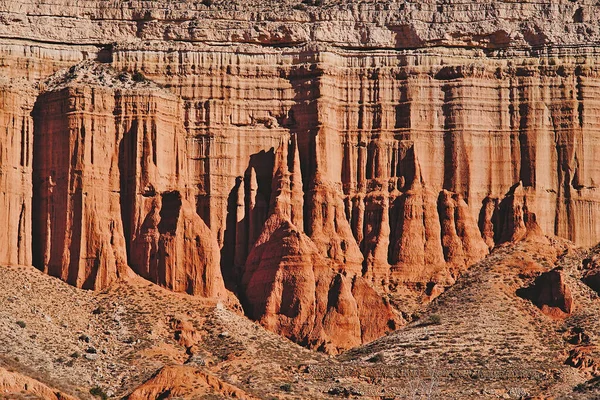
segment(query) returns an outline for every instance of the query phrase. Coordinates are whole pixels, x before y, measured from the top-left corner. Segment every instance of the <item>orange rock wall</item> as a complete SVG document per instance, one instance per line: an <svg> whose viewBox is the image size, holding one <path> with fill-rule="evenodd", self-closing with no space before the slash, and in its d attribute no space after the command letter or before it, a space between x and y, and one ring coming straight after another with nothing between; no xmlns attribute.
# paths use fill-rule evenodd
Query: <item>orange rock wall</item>
<svg viewBox="0 0 600 400"><path fill-rule="evenodd" d="M35 124L33 207L36 211L33 217L34 265L78 287L100 289L129 274L129 266L139 275L173 290L208 296L225 296L220 269L218 246L208 228L195 212L188 198L185 147L179 119L180 106L176 98L157 89L114 90L108 87L80 84L46 92L39 96L33 113Z"/></svg>
<svg viewBox="0 0 600 400"><path fill-rule="evenodd" d="M0 262L4 264L31 265L32 259L31 239L32 207L31 201L32 197L33 135L33 120L30 115L35 97L32 88L15 86L5 83L0 88L0 223L2 227L0 231Z"/></svg>

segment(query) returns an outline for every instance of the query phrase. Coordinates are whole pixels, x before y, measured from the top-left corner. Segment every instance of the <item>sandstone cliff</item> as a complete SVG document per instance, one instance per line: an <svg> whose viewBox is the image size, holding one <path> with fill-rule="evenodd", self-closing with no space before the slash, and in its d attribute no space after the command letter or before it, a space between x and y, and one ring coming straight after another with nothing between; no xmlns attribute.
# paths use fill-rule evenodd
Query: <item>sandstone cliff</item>
<svg viewBox="0 0 600 400"><path fill-rule="evenodd" d="M2 95L0 99L0 119L1 123L0 144L0 221L4 227L0 231L0 262L4 264L31 265L31 234L32 212L31 199L32 195L33 121L30 115L36 93L25 82L15 85L5 81L0 88Z"/></svg>
<svg viewBox="0 0 600 400"><path fill-rule="evenodd" d="M129 273L129 266L140 275L173 290L208 296L225 296L216 241L187 198L187 170L184 145L177 114L180 109L176 98L147 83L130 82L128 74L115 75L109 69L91 64L84 64L52 79L51 85L38 99L33 112L35 127L33 204L35 209L33 235L35 266L80 288L105 288L116 279Z"/></svg>
<svg viewBox="0 0 600 400"><path fill-rule="evenodd" d="M374 339L394 329L398 321L389 303L367 284L361 276L361 255L343 213L342 202L325 186L312 183L311 188L314 192L324 191L328 201L319 194L311 196L316 202L318 213L308 216L313 228L309 237L303 230L302 183L297 143L294 136L292 143L282 142L276 151L270 216L265 221L262 233L255 242L246 261L242 279L242 300L251 318L258 320L269 329L282 334L300 343L334 353ZM340 211L336 213L336 204Z"/></svg>
<svg viewBox="0 0 600 400"><path fill-rule="evenodd" d="M249 316L297 341L335 351L375 338L401 322L386 300L402 288L439 293L498 243L555 234L587 247L600 241L600 205L599 56L593 44L600 39L598 6L579 1L500 3L325 1L319 6L292 1L277 2L267 11L261 1L207 2L136 2L4 2L0 12L0 71L13 81L1 83L0 222L5 223L0 263L33 265L78 287L99 289L134 273L172 290L207 296L226 297L225 285L239 296Z"/></svg>

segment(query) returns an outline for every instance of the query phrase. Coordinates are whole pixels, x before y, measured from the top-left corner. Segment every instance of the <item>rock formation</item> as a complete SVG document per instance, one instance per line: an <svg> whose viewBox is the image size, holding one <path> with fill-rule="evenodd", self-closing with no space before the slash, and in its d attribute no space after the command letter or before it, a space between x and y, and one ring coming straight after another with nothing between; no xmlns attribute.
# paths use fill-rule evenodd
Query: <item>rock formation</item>
<svg viewBox="0 0 600 400"><path fill-rule="evenodd" d="M440 292L498 243L555 234L587 247L600 241L600 122L598 53L588 44L600 41L600 6L578 1L499 3L332 1L308 4L287 0L268 6L257 0L155 3L90 1L85 3L43 0L33 3L8 2L0 12L0 72L9 79L0 83L0 222L4 222L0 263L33 265L79 287L101 289L133 272L172 290L206 296L225 297L225 285L241 297L249 315L296 341L341 349L382 334L397 322L384 298L399 287Z"/></svg>
<svg viewBox="0 0 600 400"><path fill-rule="evenodd" d="M567 359L565 360L565 364L576 368L582 372L587 373L593 376L597 376L600 372L600 367L597 362L590 354L595 350L595 346L579 346L569 351Z"/></svg>
<svg viewBox="0 0 600 400"><path fill-rule="evenodd" d="M596 255L583 261L583 276L582 278L583 282L593 290L600 294L600 256Z"/></svg>
<svg viewBox="0 0 600 400"><path fill-rule="evenodd" d="M14 85L3 81L0 87L1 94L0 103L0 220L4 228L0 229L0 263L5 264L32 265L31 238L32 208L31 203L32 193L33 121L30 114L35 97L33 89L24 83Z"/></svg>
<svg viewBox="0 0 600 400"><path fill-rule="evenodd" d="M271 207L271 212L264 225L263 231L255 243L246 261L242 282L242 298L250 317L259 321L269 329L282 334L300 343L334 353L374 339L393 329L399 321L389 305L361 276L360 263L362 259L357 247L353 256L348 243L356 245L355 241L341 235L351 234L345 218L336 213L336 206L342 207L341 199L336 202L335 193L325 189L325 199L316 193L312 197L322 200L315 207L319 214L314 223L311 238L303 231L302 190L297 143L295 138L290 145L284 140L276 150ZM345 222L346 228L339 228Z"/></svg>
<svg viewBox="0 0 600 400"><path fill-rule="evenodd" d="M514 242L522 240L527 240L546 241L542 230L537 222L536 214L530 211L527 203L528 199L521 182L519 182L512 187L504 197L500 199L487 196L484 200L479 220L480 230L487 244L492 246L496 243Z"/></svg>
<svg viewBox="0 0 600 400"><path fill-rule="evenodd" d="M76 398L67 394L63 393L36 380L13 371L10 371L4 368L0 368L0 392L4 398L8 398L31 397L43 400L76 400Z"/></svg>
<svg viewBox="0 0 600 400"><path fill-rule="evenodd" d="M218 248L209 230L186 198L187 190L185 149L177 121L179 108L176 98L146 84L129 82L127 75L113 76L109 69L84 64L51 81L52 86L39 97L33 112L35 125L33 205L37 212L34 218L35 266L80 288L103 288L129 273L129 267L147 279L173 290L208 296L225 296L220 269ZM114 90L114 84L119 84L122 88Z"/></svg>
<svg viewBox="0 0 600 400"><path fill-rule="evenodd" d="M530 287L518 290L517 294L521 297L529 299L545 314L554 318L563 318L571 314L574 308L573 298L571 294L571 291L565 282L562 271L556 268L548 272L543 273L535 279L534 283Z"/></svg>
<svg viewBox="0 0 600 400"><path fill-rule="evenodd" d="M166 366L162 368L153 376L137 388L125 398L128 400L146 400L159 398L167 396L173 396L189 398L195 398L207 396L213 396L229 398L236 398L252 400L256 400L257 398L207 372L201 369L195 368L188 366L177 365L173 366Z"/></svg>

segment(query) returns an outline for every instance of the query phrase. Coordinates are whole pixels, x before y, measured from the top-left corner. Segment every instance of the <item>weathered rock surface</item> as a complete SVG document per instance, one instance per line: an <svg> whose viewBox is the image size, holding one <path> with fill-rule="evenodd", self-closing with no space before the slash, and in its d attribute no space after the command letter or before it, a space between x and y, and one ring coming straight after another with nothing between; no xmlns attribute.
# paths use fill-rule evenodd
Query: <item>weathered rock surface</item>
<svg viewBox="0 0 600 400"><path fill-rule="evenodd" d="M32 208L31 204L32 192L33 122L30 114L32 109L35 93L33 89L24 82L12 85L5 81L0 84L0 156L0 221L3 226L0 230L0 262L5 264L32 265L31 238Z"/></svg>
<svg viewBox="0 0 600 400"><path fill-rule="evenodd" d="M485 241L491 247L496 243L514 242L524 240L547 242L546 238L538 223L536 214L530 211L527 203L528 199L521 182L512 186L504 198L498 199L487 197L484 200L482 209L480 213L479 224L480 229Z"/></svg>
<svg viewBox="0 0 600 400"><path fill-rule="evenodd" d="M582 264L583 272L582 281L593 290L600 294L600 256L596 255L588 259L585 259Z"/></svg>
<svg viewBox="0 0 600 400"><path fill-rule="evenodd" d="M227 398L236 398L253 400L255 397L228 383L208 372L188 366L169 366L163 368L159 371L150 379L141 385L125 398L129 400L146 400L160 398L164 396L179 396L191 398L208 395L219 396Z"/></svg>
<svg viewBox="0 0 600 400"><path fill-rule="evenodd" d="M600 58L594 46L600 39L599 6L580 1L471 4L423 2L325 1L318 6L291 1L276 2L269 10L259 1L168 2L42 2L6 2L0 12L0 71L14 83L1 83L0 220L8 228L1 233L0 264L30 264L79 287L101 289L133 272L172 290L207 296L225 297L225 284L242 298L248 314L297 341L340 349L374 338L394 326L390 306L379 296L403 286L419 290L433 287L438 294L499 242L542 239L544 234L554 234L588 247L600 241L600 102Z"/></svg>
<svg viewBox="0 0 600 400"><path fill-rule="evenodd" d="M271 207L271 212L264 225L263 231L250 251L242 279L242 298L250 317L259 321L269 329L282 334L300 343L334 353L374 339L394 329L399 320L395 315L390 306L361 276L360 262L362 258L354 240L343 235L352 235L345 217L336 213L336 206L342 207L341 201L336 201L334 192L325 190L325 197L329 196L329 202L315 194L321 200L316 207L320 212L314 223L311 237L303 232L302 193L297 143L294 139L290 144L283 140L276 152ZM345 223L345 229L338 227Z"/></svg>
<svg viewBox="0 0 600 400"><path fill-rule="evenodd" d="M35 127L33 204L37 212L34 217L35 266L80 288L104 288L117 279L130 273L128 265L137 273L156 283L174 290L207 296L225 296L220 269L218 247L209 230L186 198L186 161L178 117L178 101L173 96L147 84L131 82L126 74L115 77L110 69L84 64L51 81L52 86L38 98L34 112ZM117 82L122 88L116 90L112 87Z"/></svg>
<svg viewBox="0 0 600 400"><path fill-rule="evenodd" d="M106 3L100 0L83 3L74 2L7 2L3 10L2 35L58 42L95 44L107 42L107 38L126 41L135 39L180 41L198 43L249 43L261 45L295 46L310 42L331 43L340 47L358 47L412 49L426 47L478 47L492 50L534 48L555 45L586 45L600 41L598 4L565 0L515 3L507 1L469 3L451 2L440 4L432 0L414 3L394 0L383 3L372 0L327 0L303 3L297 0L287 0L266 4L259 0L214 0L210 2L191 2L184 0L161 2L150 8L147 3L140 1ZM66 36L57 28L70 28L70 35ZM67 17L75 17L79 19L74 25Z"/></svg>
<svg viewBox="0 0 600 400"><path fill-rule="evenodd" d="M54 388L52 388L36 380L13 371L10 371L0 367L0 392L3 398L22 398L22 396L33 396L33 398L44 400L76 400L76 398L67 394L62 393Z"/></svg>
<svg viewBox="0 0 600 400"><path fill-rule="evenodd" d="M543 313L551 317L558 318L564 318L573 312L574 308L573 298L570 290L564 280L563 274L560 269L555 269L541 274L533 283L530 287L518 290L517 294L521 297L529 299L540 308Z"/></svg>
<svg viewBox="0 0 600 400"><path fill-rule="evenodd" d="M578 369L583 372L591 374L593 376L598 376L600 369L597 362L594 358L590 356L590 353L595 350L595 346L579 346L569 351L569 355L565 361L565 364L573 367Z"/></svg>

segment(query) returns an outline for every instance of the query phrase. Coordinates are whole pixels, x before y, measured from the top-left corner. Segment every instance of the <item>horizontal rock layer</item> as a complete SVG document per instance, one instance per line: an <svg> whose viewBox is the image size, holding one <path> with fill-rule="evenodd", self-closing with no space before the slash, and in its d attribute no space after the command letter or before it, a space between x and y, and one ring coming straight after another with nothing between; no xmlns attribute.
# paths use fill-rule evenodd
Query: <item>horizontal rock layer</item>
<svg viewBox="0 0 600 400"><path fill-rule="evenodd" d="M551 45L575 46L596 43L600 40L600 5L587 1L556 0L550 1L451 2L390 0L383 3L377 0L290 0L265 2L258 0L217 0L193 2L185 0L157 1L150 3L140 0L126 2L99 0L81 2L59 0L54 2L45 1L5 2L0 12L2 19L0 34L4 37L15 37L46 42L98 44L129 41L137 39L202 43L250 43L264 45L295 46L307 43L324 43L344 47L367 47L411 49L438 46L520 50L532 47L538 48ZM62 34L68 29L69 35Z"/></svg>

